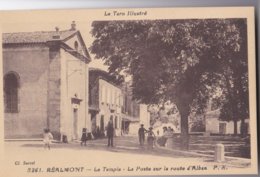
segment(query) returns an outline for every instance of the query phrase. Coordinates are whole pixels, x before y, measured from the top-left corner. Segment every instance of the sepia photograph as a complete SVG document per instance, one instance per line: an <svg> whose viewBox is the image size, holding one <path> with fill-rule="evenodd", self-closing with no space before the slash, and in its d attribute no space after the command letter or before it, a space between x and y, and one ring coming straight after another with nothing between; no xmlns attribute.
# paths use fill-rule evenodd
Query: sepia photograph
<svg viewBox="0 0 260 177"><path fill-rule="evenodd" d="M4 174L10 176L111 176L170 175L257 174L256 77L254 30L254 11L251 7L229 8L129 9L65 10L1 12L0 25L1 29L2 87L1 107L2 113L2 145L4 156ZM207 17L205 12L212 11Z"/></svg>

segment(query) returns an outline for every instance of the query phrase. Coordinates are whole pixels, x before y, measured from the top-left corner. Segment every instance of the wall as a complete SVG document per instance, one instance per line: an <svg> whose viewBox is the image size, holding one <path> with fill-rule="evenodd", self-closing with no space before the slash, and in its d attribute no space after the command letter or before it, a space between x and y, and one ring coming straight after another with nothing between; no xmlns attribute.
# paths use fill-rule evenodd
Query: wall
<svg viewBox="0 0 260 177"><path fill-rule="evenodd" d="M47 47L42 46L38 46L32 45L33 46L22 47L20 46L4 48L3 51L3 75L11 71L14 71L18 73L20 77L19 100L19 113L5 113L4 118L5 138L37 138L42 137L43 130L47 125L47 86L48 68L48 64L49 52Z"/></svg>
<svg viewBox="0 0 260 177"><path fill-rule="evenodd" d="M110 118L110 116L113 116L114 124L115 122L115 117L116 115L118 119L117 123L117 127L115 130L117 136L121 135L121 124L122 120L121 113L122 101L120 101L122 98L122 94L120 88L117 87L104 80L100 79L99 80L99 99L100 97L99 103L99 107L100 111L96 118L97 124L97 126L101 127L100 126L100 121L102 114L104 117L104 126L106 127Z"/></svg>
<svg viewBox="0 0 260 177"><path fill-rule="evenodd" d="M138 131L140 127L140 125L139 121L137 122L130 122L129 127L129 132L128 133L129 135L138 136ZM148 129L147 127L146 129Z"/></svg>
<svg viewBox="0 0 260 177"><path fill-rule="evenodd" d="M61 103L60 107L61 111L61 117L60 121L61 127L61 131L62 135L66 135L68 138L68 140L76 139L80 139L82 131L82 128L86 128L90 131L91 125L90 117L88 113L88 65L81 61L62 49L61 50ZM82 100L79 105L73 105L71 102L71 98L75 97L75 93L77 96L77 98ZM76 108L78 113L76 126L76 135L74 128L74 119L75 121L73 109Z"/></svg>
<svg viewBox="0 0 260 177"><path fill-rule="evenodd" d="M220 133L219 126L220 123L225 123L226 125L226 134L233 134L234 132L234 125L233 121L228 122L224 121L219 121L218 118L209 118L211 119L206 119L206 132L212 133L216 133L216 134ZM238 134L240 134L240 129L241 121L238 121L237 124L238 129L237 130Z"/></svg>
<svg viewBox="0 0 260 177"><path fill-rule="evenodd" d="M221 133L220 130L220 123L224 123L226 126L226 133L224 134L233 134L234 132L234 122L232 121L223 121L219 120L220 111L219 109L215 110L211 110L211 104L210 102L208 109L208 111L205 116L206 116L206 120L205 118L206 124L206 132L210 133L214 133L216 134ZM241 121L238 121L237 124L237 133L240 134L240 131ZM248 132L250 135L250 125L248 124ZM249 119L245 119L245 121L246 123L249 123Z"/></svg>
<svg viewBox="0 0 260 177"><path fill-rule="evenodd" d="M138 101L133 100L133 96L131 84L133 83L130 81L126 82L125 81L122 85L122 91L124 95L123 100L123 112L132 117L139 117L140 113L140 107L138 103L136 102Z"/></svg>
<svg viewBox="0 0 260 177"><path fill-rule="evenodd" d="M99 86L98 79L95 77L91 77L93 78L89 78L89 106L90 106L98 108L99 104Z"/></svg>
<svg viewBox="0 0 260 177"><path fill-rule="evenodd" d="M150 126L150 114L147 109L147 105L143 104L140 104L140 124L144 124L144 128L145 127L148 129Z"/></svg>
<svg viewBox="0 0 260 177"><path fill-rule="evenodd" d="M215 133L219 133L219 122L218 118L213 118L207 119L206 117L206 132Z"/></svg>
<svg viewBox="0 0 260 177"><path fill-rule="evenodd" d="M47 117L48 115L47 123L54 137L54 139L60 139L60 110L61 112L60 105L60 101L61 95L60 84L61 66L60 62L61 62L60 50L59 46L51 46L49 50L49 56L48 81L48 102Z"/></svg>

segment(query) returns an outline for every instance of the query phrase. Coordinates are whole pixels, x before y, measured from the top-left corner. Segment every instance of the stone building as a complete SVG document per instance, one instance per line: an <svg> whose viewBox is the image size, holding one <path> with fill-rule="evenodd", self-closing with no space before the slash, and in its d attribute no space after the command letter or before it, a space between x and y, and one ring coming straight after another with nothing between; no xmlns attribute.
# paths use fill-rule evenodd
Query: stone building
<svg viewBox="0 0 260 177"><path fill-rule="evenodd" d="M234 122L232 121L224 121L219 119L220 114L220 110L218 109L214 110L212 110L208 111L205 115L205 131L209 134L233 134L234 132ZM251 134L250 133L250 131L248 131L250 128L249 119L245 119L245 123L247 131L247 133ZM240 131L241 125L241 121L240 119L237 123L237 128L238 126L237 133L239 134L241 133L241 129Z"/></svg>
<svg viewBox="0 0 260 177"><path fill-rule="evenodd" d="M147 130L150 126L150 114L148 111L147 105L143 104L139 104L136 100L133 99L132 87L131 86L131 81L127 81L129 82L124 82L121 87L123 95L123 99L122 116L122 131L124 134L137 135L141 124L144 124L144 126Z"/></svg>
<svg viewBox="0 0 260 177"><path fill-rule="evenodd" d="M91 130L94 135L97 128L104 136L106 133L106 127L110 119L112 117L115 130L117 136L121 135L121 125L122 119L121 115L122 107L122 93L120 87L115 83L114 78L104 71L99 69L94 68L90 68L89 71L89 113L91 118L92 126Z"/></svg>
<svg viewBox="0 0 260 177"><path fill-rule="evenodd" d="M107 123L111 117L113 118L115 130L117 136L128 134L137 135L140 124L144 124L145 128L150 128L150 114L147 109L147 105L141 104L134 100L132 94L131 81L119 84L114 77L110 75L106 72L102 70L94 68L89 68L89 113L91 118L92 124L91 132L92 131L94 135L97 128L101 131L105 133Z"/></svg>
<svg viewBox="0 0 260 177"><path fill-rule="evenodd" d="M234 121L230 120L231 121L221 120L220 118L221 110L218 108L214 108L212 105L212 101L210 100L208 104L206 112L204 114L198 115L193 114L190 118L190 132L193 133L205 133L205 135L221 135L230 134L228 135L234 134L235 124L234 126ZM243 121L245 121L245 125L244 129L249 135L250 133L249 129L250 129L249 119L247 118ZM241 135L241 120L237 120L237 133Z"/></svg>
<svg viewBox="0 0 260 177"><path fill-rule="evenodd" d="M4 104L5 108L4 119L4 133L6 139L17 138L42 138L42 133L44 128L49 128L54 135L55 139L60 140L66 135L68 140L78 139L83 128L89 126L90 122L87 111L88 107L88 64L91 60L80 32L76 28L74 21L69 30L60 30L57 28L53 31L24 32L12 33L3 33L2 41L3 45L3 64L4 86Z"/></svg>

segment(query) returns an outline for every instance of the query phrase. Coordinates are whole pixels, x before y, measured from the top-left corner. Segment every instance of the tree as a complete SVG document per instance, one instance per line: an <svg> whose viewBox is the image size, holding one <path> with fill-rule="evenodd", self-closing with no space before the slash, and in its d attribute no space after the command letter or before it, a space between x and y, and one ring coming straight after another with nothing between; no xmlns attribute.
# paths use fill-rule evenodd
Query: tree
<svg viewBox="0 0 260 177"><path fill-rule="evenodd" d="M248 111L249 107L248 86L248 81L247 48L247 28L245 20L236 20L230 28L229 31L234 31L237 33L233 37L240 41L237 43L234 51L230 50L230 53L226 53L225 59L226 57L229 60L223 60L223 66L222 77L220 80L222 87L222 93L221 97L217 98L217 102L218 102L221 109L220 119L227 121L234 121L234 134L236 135L238 132L237 122L241 119L241 135L245 134L245 129L243 128L245 123L245 119L250 117Z"/></svg>
<svg viewBox="0 0 260 177"><path fill-rule="evenodd" d="M92 23L92 34L95 38L90 50L96 57L104 60L109 67L109 72L118 75L127 74L131 75L133 80L132 85L134 98L143 103L150 104L160 104L169 100L176 105L181 117L181 133L183 137L183 148L188 149L188 133L189 129L188 122L188 117L192 111L203 112L207 106L208 100L216 92L216 88L224 86L221 82L223 79L223 75L228 74L223 67L229 59L236 62L234 55L240 50L241 36L239 32L237 23L242 19L205 19L201 20L155 20L125 21L97 21ZM237 70L230 65L232 70Z"/></svg>

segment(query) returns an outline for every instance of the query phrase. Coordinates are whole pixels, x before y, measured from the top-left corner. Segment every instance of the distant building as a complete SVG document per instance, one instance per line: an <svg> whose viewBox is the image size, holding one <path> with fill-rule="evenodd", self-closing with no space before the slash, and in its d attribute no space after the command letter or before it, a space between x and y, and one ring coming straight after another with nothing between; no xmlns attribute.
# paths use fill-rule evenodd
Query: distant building
<svg viewBox="0 0 260 177"><path fill-rule="evenodd" d="M210 111L208 111L205 115L205 119L206 123L205 124L206 128L206 132L208 133L217 134L233 134L234 132L234 122L232 121L225 121L219 120L220 110L218 109ZM241 121L238 121L237 124L238 130L238 134L240 134L240 131ZM246 119L245 123L248 130L249 130L249 119ZM248 133L250 133L249 131Z"/></svg>
<svg viewBox="0 0 260 177"><path fill-rule="evenodd" d="M138 128L139 130L141 124L144 124L144 126L147 130L150 126L150 113L148 112L147 105L143 104L140 104L135 100L133 98L131 85L131 81L130 81L122 84L122 87L121 87L123 95L123 100L122 119L122 131L124 134L137 135L138 133Z"/></svg>
<svg viewBox="0 0 260 177"><path fill-rule="evenodd" d="M55 139L60 140L66 136L68 140L77 139L79 138L83 127L86 127L89 121L87 116L88 102L88 64L91 60L80 32L76 28L74 21L71 25L71 29L62 31L57 28L53 31L26 32L10 33L3 33L2 41L3 45L4 102L4 135L6 139L13 138L42 138L43 128L49 128L54 135Z"/></svg>
<svg viewBox="0 0 260 177"><path fill-rule="evenodd" d="M121 113L123 104L122 101L123 97L122 92L120 87L115 84L112 77L108 75L108 73L100 69L90 68L89 71L90 82L89 87L89 112L91 119L91 130L93 134L97 134L96 133L97 128L103 136L106 132L106 127L110 119L112 117L115 130L117 136L121 135L121 127L122 117Z"/></svg>
<svg viewBox="0 0 260 177"><path fill-rule="evenodd" d="M208 102L207 108L204 114L198 115L194 113L191 114L189 119L190 127L189 131L192 133L206 133L206 135L214 134L218 134L222 135L227 134L233 134L234 132L234 122L232 121L225 121L220 119L220 113L221 113L219 108L213 107L212 101L211 98ZM240 134L241 132L241 120L237 121L237 133ZM249 120L247 117L245 120L245 129L249 130ZM251 132L247 131L245 132L249 133Z"/></svg>

